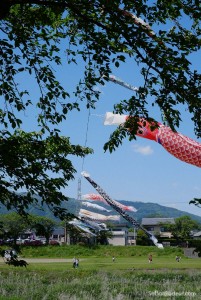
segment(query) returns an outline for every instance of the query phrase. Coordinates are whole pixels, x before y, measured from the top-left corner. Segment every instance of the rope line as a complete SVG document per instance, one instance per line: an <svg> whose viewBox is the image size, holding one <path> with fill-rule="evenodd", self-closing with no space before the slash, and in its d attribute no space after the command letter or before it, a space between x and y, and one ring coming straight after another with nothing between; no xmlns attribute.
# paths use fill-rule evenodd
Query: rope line
<svg viewBox="0 0 201 300"><path fill-rule="evenodd" d="M81 199L81 193L82 195L81 189L82 177L79 177L78 180L77 198L78 201L77 202L75 212L76 210L76 215L78 215L79 211L79 206L78 204ZM87 146L88 138L89 124L91 112L90 114L90 109L89 107L88 112L87 122L86 131L84 145L85 148ZM85 160L85 157L83 157L82 161L82 165L81 167L83 173L84 164Z"/></svg>
<svg viewBox="0 0 201 300"><path fill-rule="evenodd" d="M89 107L88 112L87 124L86 131L85 140L84 147L88 146L87 145L88 139L89 123L91 114L90 109ZM82 171L83 171L85 159L85 157L83 157L82 164Z"/></svg>

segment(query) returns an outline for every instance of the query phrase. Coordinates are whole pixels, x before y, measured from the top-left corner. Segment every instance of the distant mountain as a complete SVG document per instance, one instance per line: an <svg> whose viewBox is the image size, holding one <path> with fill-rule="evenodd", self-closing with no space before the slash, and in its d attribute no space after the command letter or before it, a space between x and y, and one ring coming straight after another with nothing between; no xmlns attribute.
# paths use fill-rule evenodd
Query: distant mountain
<svg viewBox="0 0 201 300"><path fill-rule="evenodd" d="M152 217L168 217L177 218L186 215L190 217L192 219L200 223L201 225L201 217L190 213L173 208L168 207L153 203L134 202L122 200L117 200L122 204L128 206L132 206L136 208L138 212L126 212L132 217L139 222L141 222L142 218ZM105 213L103 214L109 215L118 214L114 209L110 208L109 209L113 210L109 213ZM95 203L104 207L108 209L108 205L104 205L104 204L97 201L98 202L94 201L92 202ZM103 213L99 210L89 208L88 210L92 211L96 213ZM123 222L124 219L121 216L121 221ZM74 199L74 201L78 201L76 200ZM86 209L88 208L82 207ZM73 199L70 200L73 201Z"/></svg>
<svg viewBox="0 0 201 300"><path fill-rule="evenodd" d="M177 218L186 215L193 219L201 224L201 217L187 212L153 203L133 202L122 200L118 200L121 204L129 206L134 206L137 210L137 212L129 212L129 215L139 222L141 222L142 218L153 217L168 217ZM100 210L89 208L82 206L82 201L77 200L73 198L69 198L69 200L62 206L65 208L71 213L77 215L80 209L81 208L89 210L96 213L103 214ZM55 218L52 213L47 206L43 205L43 210L35 207L30 207L28 211L31 215L32 214L49 217L50 218ZM114 209L103 203L97 201L93 201L94 204L100 205L105 208L111 210L111 212L103 213L106 215L116 215L118 214ZM0 214L4 214L9 213L6 209L0 206ZM121 216L121 222L126 222Z"/></svg>
<svg viewBox="0 0 201 300"><path fill-rule="evenodd" d="M153 217L168 217L177 218L186 215L190 217L194 220L200 223L201 223L201 217L190 213L173 208L164 206L154 203L133 202L128 201L121 200L123 201L118 201L121 203L125 205L130 205L134 206L137 210L138 211L132 215L139 221L141 221L142 218Z"/></svg>

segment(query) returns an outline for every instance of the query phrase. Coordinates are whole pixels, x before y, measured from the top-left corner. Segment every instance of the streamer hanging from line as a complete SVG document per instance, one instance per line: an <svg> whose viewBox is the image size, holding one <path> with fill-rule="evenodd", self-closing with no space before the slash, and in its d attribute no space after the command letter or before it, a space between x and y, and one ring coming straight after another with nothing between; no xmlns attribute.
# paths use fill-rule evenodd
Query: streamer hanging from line
<svg viewBox="0 0 201 300"><path fill-rule="evenodd" d="M84 222L79 221L74 219L74 220L68 222L68 224L72 225L79 230L84 231L84 232L89 234L93 236L95 236L97 235L90 230L88 225L83 223Z"/></svg>
<svg viewBox="0 0 201 300"><path fill-rule="evenodd" d="M111 210L107 210L107 209L99 205L93 203L87 202L82 202L82 206L83 205L90 208L90 207L98 210L107 212L111 212Z"/></svg>
<svg viewBox="0 0 201 300"><path fill-rule="evenodd" d="M157 247L162 249L163 247L163 245L159 243L158 242L157 238L143 227L132 217L128 215L128 214L115 204L115 203L103 189L92 179L88 173L84 171L84 172L81 173L85 178L96 190L107 202L110 206L114 208L119 214L136 228L139 228L143 230L143 231Z"/></svg>
<svg viewBox="0 0 201 300"><path fill-rule="evenodd" d="M74 219L68 222L68 224L75 225L82 225L84 227L91 228L89 229L93 229L95 228L91 225L87 224L82 220L74 218Z"/></svg>
<svg viewBox="0 0 201 300"><path fill-rule="evenodd" d="M96 194L90 193L92 194L86 194L82 196L85 199L89 200L100 201L108 205L108 204L104 199L103 197L97 194ZM122 209L126 211L135 212L137 212L137 209L135 207L131 206L127 206L120 203L115 200L113 200L116 205Z"/></svg>
<svg viewBox="0 0 201 300"><path fill-rule="evenodd" d="M144 119L142 119L138 122L139 126L136 136L142 137L148 139L155 141L162 145L168 152L180 160L198 167L201 167L201 144L179 133L171 131L171 128L160 123L157 123L158 127L152 130L153 124ZM105 116L104 125L123 125L128 119L133 117L125 115L114 114L108 111ZM132 130L132 128L128 128L128 130Z"/></svg>
<svg viewBox="0 0 201 300"><path fill-rule="evenodd" d="M91 193L89 194L82 195L82 199L90 200L99 201L103 202L107 204L107 203L104 199L103 197L98 194Z"/></svg>
<svg viewBox="0 0 201 300"><path fill-rule="evenodd" d="M79 216L79 217L83 217L82 216L86 218L93 219L91 220L107 221L109 220L118 221L120 220L120 217L117 215L112 215L106 216L102 214L94 213L90 211L84 209L80 209Z"/></svg>
<svg viewBox="0 0 201 300"><path fill-rule="evenodd" d="M118 9L123 15L132 19L134 23L140 27L145 31L148 36L150 36L150 37L155 39L156 38L156 34L152 29L149 24L144 21L140 18L137 17L133 14L125 10L118 8Z"/></svg>
<svg viewBox="0 0 201 300"><path fill-rule="evenodd" d="M85 225L86 224L89 228L91 228L96 231L103 231L108 230L106 225L103 223L98 222L98 223L94 221L86 219L87 218L81 217L83 218L79 219L82 223L83 221Z"/></svg>
<svg viewBox="0 0 201 300"><path fill-rule="evenodd" d="M114 83L118 84L128 89L133 91L138 92L139 90L138 88L131 85L125 82L119 78L113 75L109 75L109 80Z"/></svg>
<svg viewBox="0 0 201 300"><path fill-rule="evenodd" d="M120 8L118 8L119 12L120 12L127 18L128 18L132 19L133 23L137 25L139 27L151 38L164 48L166 48L166 47L163 41L158 37L149 24L140 18L129 12Z"/></svg>

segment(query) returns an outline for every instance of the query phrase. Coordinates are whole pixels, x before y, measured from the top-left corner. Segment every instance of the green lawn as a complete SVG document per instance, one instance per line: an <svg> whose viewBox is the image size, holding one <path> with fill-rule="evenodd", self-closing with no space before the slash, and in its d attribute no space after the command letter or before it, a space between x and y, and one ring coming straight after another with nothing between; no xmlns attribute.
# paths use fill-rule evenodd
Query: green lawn
<svg viewBox="0 0 201 300"><path fill-rule="evenodd" d="M21 258L25 259L50 258L58 258L69 259L65 262L45 263L31 262L27 268L16 267L7 265L3 262L0 263L0 300L90 300L126 300L177 299L175 300L201 299L201 258L193 259L187 258L182 255L182 249L167 249L160 250L154 247L99 247L96 249L89 249L77 246L75 247L66 247L52 248L48 247L37 249L23 249ZM75 256L80 258L80 266L76 270L72 266L72 259ZM148 263L148 256L151 252L153 256L153 263ZM176 262L175 257L177 254L183 257L180 262ZM115 262L111 261L114 254Z"/></svg>
<svg viewBox="0 0 201 300"><path fill-rule="evenodd" d="M27 258L35 258L33 257L42 258L70 258L75 256L84 257L107 257L111 258L112 256L119 257L145 257L151 254L155 257L174 257L178 255L183 257L183 251L181 248L173 247L168 247L163 249L159 249L154 246L146 247L148 246L110 246L112 245L104 246L97 246L91 247L75 245L68 246L64 245L62 246L51 246L29 247L22 247L20 255Z"/></svg>
<svg viewBox="0 0 201 300"><path fill-rule="evenodd" d="M155 258L152 263L148 263L148 261L146 257L129 258L125 257L116 258L115 262L112 262L112 258L107 258L109 257L103 258L98 257L96 258L92 257L90 258L80 258L80 262L79 267L80 270L102 270L106 271L117 270L154 270L159 269L163 270L167 269L171 270L176 269L174 270L191 269L196 269L201 271L201 259L195 259L183 258L180 262L176 262L173 258L163 257ZM59 271L63 271L72 269L72 262L37 263L31 262L26 269L31 270L41 270L54 269ZM20 269L13 266L9 266L2 261L0 264L0 270L5 270Z"/></svg>

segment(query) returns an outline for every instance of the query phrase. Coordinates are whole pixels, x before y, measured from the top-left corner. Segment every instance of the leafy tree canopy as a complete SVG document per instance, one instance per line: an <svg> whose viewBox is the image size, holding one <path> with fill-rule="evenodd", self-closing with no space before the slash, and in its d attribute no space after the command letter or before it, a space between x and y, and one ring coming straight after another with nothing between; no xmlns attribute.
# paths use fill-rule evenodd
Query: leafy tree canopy
<svg viewBox="0 0 201 300"><path fill-rule="evenodd" d="M49 244L49 240L54 231L55 225L56 227L56 222L51 219L46 217L33 216L31 217L32 229L33 227L36 231L36 234L39 235L44 236L46 239L46 244Z"/></svg>
<svg viewBox="0 0 201 300"><path fill-rule="evenodd" d="M2 227L1 232L3 237L6 238L12 238L14 239L14 243L16 246L16 241L20 234L21 234L26 230L30 228L29 226L28 228L28 223L27 219L23 218L18 214L14 213L9 213L11 214L1 215L1 225Z"/></svg>
<svg viewBox="0 0 201 300"><path fill-rule="evenodd" d="M32 230L38 235L44 236L46 239L46 243L49 244L49 240L52 234L57 223L51 219L50 218L33 215L25 216L21 216L18 214L14 212L5 215L1 215L1 223L0 232L4 239L7 238L13 238L14 240L14 245L16 245L16 242L18 238L19 238L21 234L25 233L25 231Z"/></svg>
<svg viewBox="0 0 201 300"><path fill-rule="evenodd" d="M174 237L181 240L185 240L190 238L191 236L191 231L199 228L200 226L197 222L193 220L188 216L183 216L176 219L175 220L175 224L169 224L166 226L171 232Z"/></svg>
<svg viewBox="0 0 201 300"><path fill-rule="evenodd" d="M86 108L94 108L101 94L94 88L98 83L104 85L108 80L113 68L130 59L138 63L140 73L144 80L138 91L129 99L120 99L118 104L114 105L114 113L124 113L149 119L153 116L149 110L150 104L154 107L159 107L170 127L175 131L179 126L182 116L179 110L179 105L183 105L191 113L195 134L201 138L201 107L200 103L201 81L201 75L198 70L192 68L191 61L191 55L201 49L200 29L201 9L199 0L191 1L182 0L166 1L134 1L79 0L75 1L59 0L1 0L0 5L0 31L1 35L0 48L0 96L3 104L0 109L1 135L1 170L0 201L9 209L16 208L18 212L24 213L28 205L37 200L33 195L38 194L57 212L62 201L67 199L60 191L73 176L75 170L67 156L74 155L83 157L93 150L77 145L72 145L69 139L59 136L58 126L72 110L80 110L80 101L86 100ZM76 64L81 58L85 65L83 76L78 83L73 95L66 91L57 79L53 66L62 64L60 45L63 40L66 45L66 56L68 64ZM23 113L30 108L34 107L40 132L26 133L18 129L23 127ZM128 133L125 128L121 127L114 132L109 142L105 144L105 150L112 151L121 144L124 138L128 135L130 140L135 139L135 132ZM20 84L25 75L34 77L40 91L39 99L31 98L29 91ZM23 188L28 191L28 195L18 195Z"/></svg>
<svg viewBox="0 0 201 300"><path fill-rule="evenodd" d="M112 231L106 230L101 230L103 231L99 231L96 237L96 243L101 245L105 245L109 244L109 243L108 239L112 239L113 237L113 235Z"/></svg>

